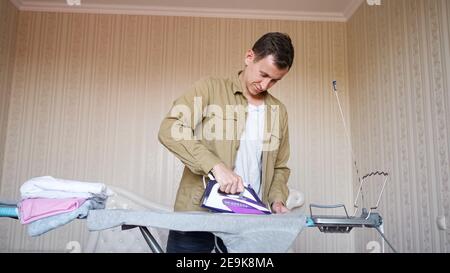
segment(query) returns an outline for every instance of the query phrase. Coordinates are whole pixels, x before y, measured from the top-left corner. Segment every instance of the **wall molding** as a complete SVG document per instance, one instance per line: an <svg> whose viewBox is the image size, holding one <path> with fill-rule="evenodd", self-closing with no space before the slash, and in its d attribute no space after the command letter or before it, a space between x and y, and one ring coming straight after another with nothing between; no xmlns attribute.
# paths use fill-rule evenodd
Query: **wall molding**
<svg viewBox="0 0 450 273"><path fill-rule="evenodd" d="M126 5L104 5L88 3L84 3L80 6L70 6L63 3L37 2L25 0L10 0L19 10L24 11L51 12L80 13L107 14L144 15L169 16L203 17L224 18L254 19L277 20L306 21L319 21L342 22L346 22L361 4L365 0L354 0L344 13L330 13L308 12L275 11L259 10L251 10L247 9L243 10L229 9L198 8L176 7L148 6Z"/></svg>
<svg viewBox="0 0 450 273"><path fill-rule="evenodd" d="M14 6L20 10L21 4L22 6L21 0L10 0L10 1Z"/></svg>
<svg viewBox="0 0 450 273"><path fill-rule="evenodd" d="M366 0L353 0L351 4L347 7L343 14L343 17L347 19L345 20L348 21L351 17L361 5Z"/></svg>

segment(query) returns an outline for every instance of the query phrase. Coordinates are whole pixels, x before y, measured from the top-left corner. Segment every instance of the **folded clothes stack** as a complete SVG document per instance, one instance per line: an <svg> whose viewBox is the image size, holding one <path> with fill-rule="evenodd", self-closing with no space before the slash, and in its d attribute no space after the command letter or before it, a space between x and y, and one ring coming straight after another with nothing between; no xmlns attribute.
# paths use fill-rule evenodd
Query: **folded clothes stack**
<svg viewBox="0 0 450 273"><path fill-rule="evenodd" d="M27 228L29 236L38 236L70 222L75 219L79 219L86 218L90 210L105 208L107 198L114 193L102 183L57 179L50 176L34 177L26 182L20 187L21 200L18 204L18 217L22 224L27 224Z"/></svg>

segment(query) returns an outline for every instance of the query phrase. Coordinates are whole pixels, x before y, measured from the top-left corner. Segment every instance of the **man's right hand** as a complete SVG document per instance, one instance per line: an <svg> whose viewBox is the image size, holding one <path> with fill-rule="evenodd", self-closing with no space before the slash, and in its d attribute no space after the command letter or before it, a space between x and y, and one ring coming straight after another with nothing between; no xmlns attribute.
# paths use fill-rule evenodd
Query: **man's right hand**
<svg viewBox="0 0 450 273"><path fill-rule="evenodd" d="M220 190L226 193L231 194L229 193L234 194L239 193L244 191L244 186L242 178L235 173L230 169L223 163L220 163L214 166L212 171L214 176L216 180L219 184L220 186Z"/></svg>

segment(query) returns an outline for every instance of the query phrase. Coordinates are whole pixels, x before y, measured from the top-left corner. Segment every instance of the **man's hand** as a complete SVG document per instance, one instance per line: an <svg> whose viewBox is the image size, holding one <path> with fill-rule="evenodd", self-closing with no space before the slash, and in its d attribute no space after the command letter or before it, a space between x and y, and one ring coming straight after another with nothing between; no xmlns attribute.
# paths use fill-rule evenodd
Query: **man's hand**
<svg viewBox="0 0 450 273"><path fill-rule="evenodd" d="M219 184L220 186L220 190L226 193L236 194L238 192L243 192L244 190L244 185L241 177L239 176L230 169L224 164L220 163L215 166L214 166L212 171L214 176L216 180Z"/></svg>
<svg viewBox="0 0 450 273"><path fill-rule="evenodd" d="M289 212L289 209L284 206L282 202L278 201L277 201L272 204L272 211L277 214L280 213L282 214L285 213Z"/></svg>

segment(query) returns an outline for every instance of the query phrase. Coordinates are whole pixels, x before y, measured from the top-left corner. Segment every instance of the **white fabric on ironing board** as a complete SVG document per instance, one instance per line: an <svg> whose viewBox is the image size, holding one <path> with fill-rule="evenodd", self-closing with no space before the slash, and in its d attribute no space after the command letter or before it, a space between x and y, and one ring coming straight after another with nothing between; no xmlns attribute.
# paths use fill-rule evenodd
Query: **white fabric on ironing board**
<svg viewBox="0 0 450 273"><path fill-rule="evenodd" d="M183 231L207 231L212 232L223 240L227 248L230 253L279 253L286 252L306 225L306 217L302 214L291 212L286 214L274 215L252 215L230 214L219 214L203 212L165 212L113 209L107 209L103 210L96 210L90 211L87 219L87 223L89 230L94 231L102 230L124 225L148 226Z"/></svg>
<svg viewBox="0 0 450 273"><path fill-rule="evenodd" d="M107 188L105 184L102 183L78 181L62 179L58 179L50 176L43 176L41 177L35 177L25 182L20 188L21 195L22 199L31 198L72 198L70 197L89 198L96 197L105 198L112 195L114 193Z"/></svg>

